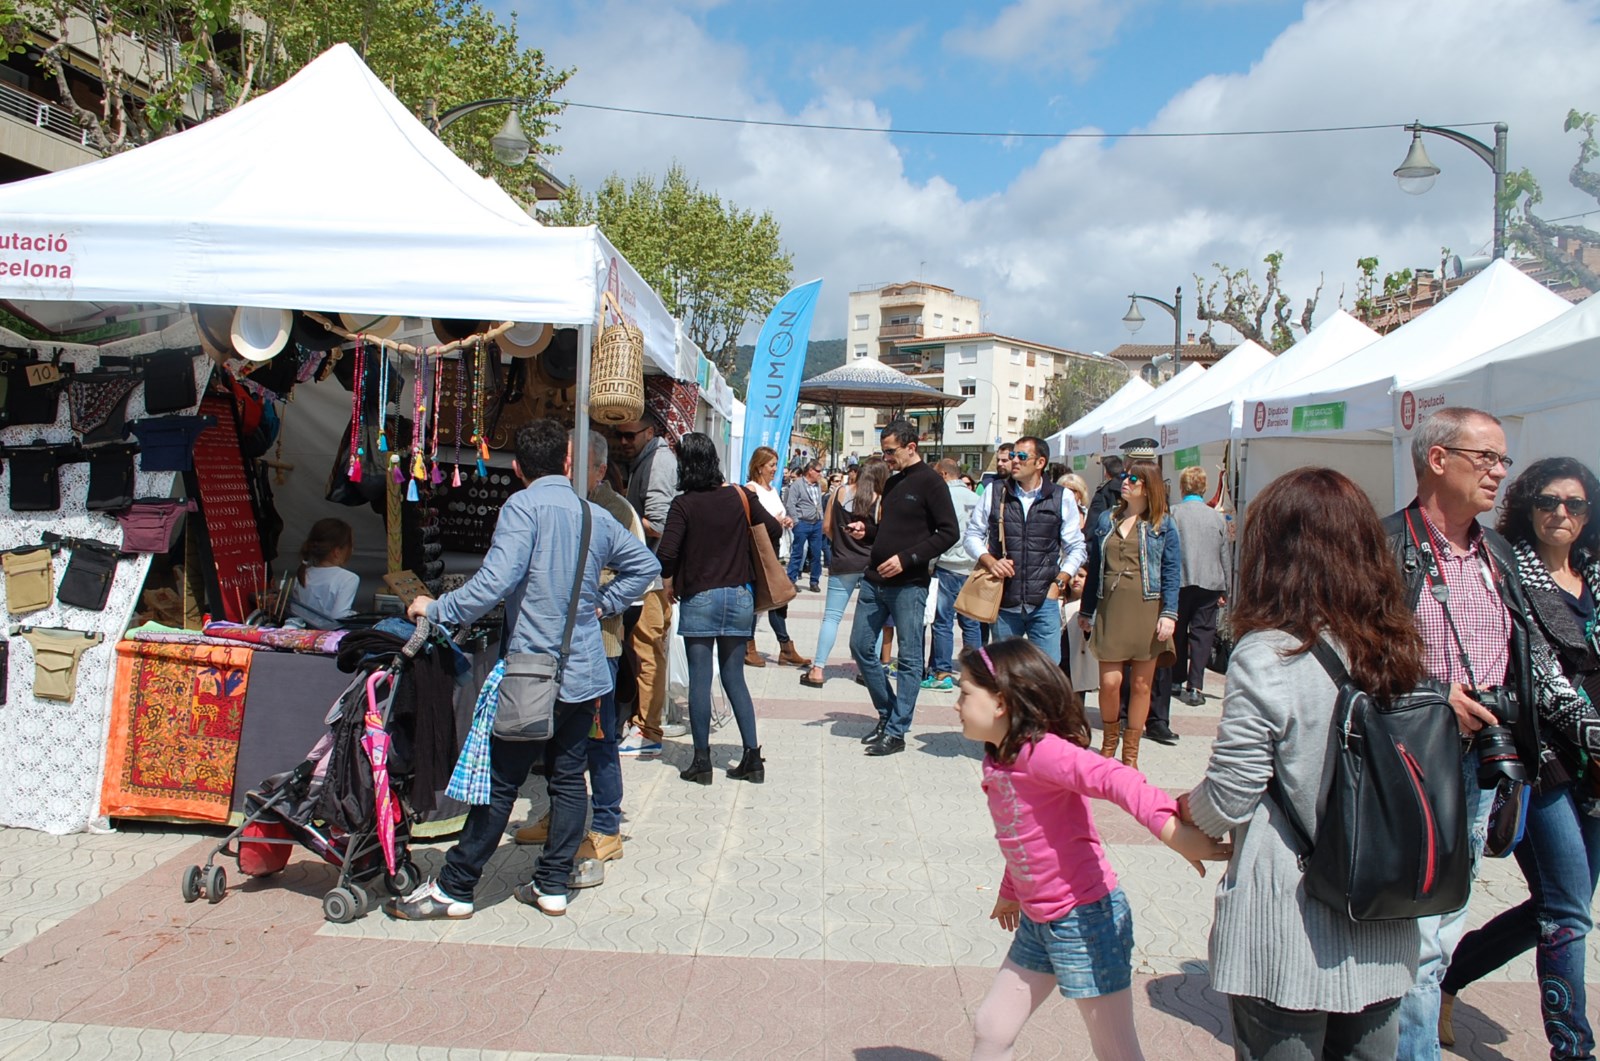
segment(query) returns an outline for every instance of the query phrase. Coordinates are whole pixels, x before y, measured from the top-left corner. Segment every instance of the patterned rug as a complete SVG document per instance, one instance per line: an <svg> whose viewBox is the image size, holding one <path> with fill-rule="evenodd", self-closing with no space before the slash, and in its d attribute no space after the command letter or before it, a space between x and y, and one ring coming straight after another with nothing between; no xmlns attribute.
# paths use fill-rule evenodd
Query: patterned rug
<svg viewBox="0 0 1600 1061"><path fill-rule="evenodd" d="M100 807L101 814L125 817L167 816L220 823L228 819L252 653L248 648L124 641L118 643L115 691Z"/></svg>

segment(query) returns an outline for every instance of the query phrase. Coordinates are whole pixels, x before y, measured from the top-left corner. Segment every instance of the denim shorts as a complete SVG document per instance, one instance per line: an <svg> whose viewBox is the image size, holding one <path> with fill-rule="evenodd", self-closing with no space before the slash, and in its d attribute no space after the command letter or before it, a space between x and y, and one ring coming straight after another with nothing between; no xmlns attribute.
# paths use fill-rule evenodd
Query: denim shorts
<svg viewBox="0 0 1600 1061"><path fill-rule="evenodd" d="M1133 947L1133 928L1131 912L1124 894L1119 887L1095 902L1076 907L1058 921L1040 924L1023 914L1007 957L1022 969L1055 976L1062 996L1072 999L1094 998L1131 988L1131 963Z"/></svg>
<svg viewBox="0 0 1600 1061"><path fill-rule="evenodd" d="M748 584L703 590L679 601L678 632L681 637L738 637L748 639L754 636L755 620L753 591Z"/></svg>

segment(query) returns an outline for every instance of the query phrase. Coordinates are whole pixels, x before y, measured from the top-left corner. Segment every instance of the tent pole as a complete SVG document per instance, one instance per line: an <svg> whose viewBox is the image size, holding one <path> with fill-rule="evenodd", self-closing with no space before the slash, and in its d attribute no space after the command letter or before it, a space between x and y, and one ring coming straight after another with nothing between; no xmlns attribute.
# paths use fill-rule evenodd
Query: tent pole
<svg viewBox="0 0 1600 1061"><path fill-rule="evenodd" d="M578 343L577 371L575 384L574 433L571 479L580 498L587 498L587 492L590 442L589 435L590 425L588 404L591 381L591 360L589 353L591 348L593 325L586 324L579 326Z"/></svg>

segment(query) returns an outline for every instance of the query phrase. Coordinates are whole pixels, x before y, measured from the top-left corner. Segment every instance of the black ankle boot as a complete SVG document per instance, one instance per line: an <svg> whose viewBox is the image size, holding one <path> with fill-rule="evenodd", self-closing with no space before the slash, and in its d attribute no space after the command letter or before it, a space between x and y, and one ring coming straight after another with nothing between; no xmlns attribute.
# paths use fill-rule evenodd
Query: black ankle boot
<svg viewBox="0 0 1600 1061"><path fill-rule="evenodd" d="M712 784L713 770L709 747L701 748L697 747L694 751L692 763L679 773L682 780L708 785Z"/></svg>
<svg viewBox="0 0 1600 1061"><path fill-rule="evenodd" d="M759 746L755 748L745 748L741 760L738 765L726 771L727 776L731 779L748 781L754 783L764 783L764 760L761 755L761 750Z"/></svg>

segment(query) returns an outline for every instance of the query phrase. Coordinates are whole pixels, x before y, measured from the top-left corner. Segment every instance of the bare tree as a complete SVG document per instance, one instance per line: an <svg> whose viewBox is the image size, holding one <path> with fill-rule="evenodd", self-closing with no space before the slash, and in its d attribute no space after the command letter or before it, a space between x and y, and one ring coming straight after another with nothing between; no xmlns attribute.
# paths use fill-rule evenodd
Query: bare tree
<svg viewBox="0 0 1600 1061"><path fill-rule="evenodd" d="M1314 295L1306 301L1297 319L1293 313L1293 299L1279 288L1283 251L1273 251L1262 260L1267 266L1265 288L1258 284L1247 269L1231 269L1221 263L1212 263L1218 275L1208 283L1198 274L1194 275L1198 297L1197 317L1204 322L1226 324L1246 339L1274 352L1285 350L1297 341L1296 326L1303 333L1310 330L1323 285L1321 275ZM1212 342L1209 326L1200 342Z"/></svg>

